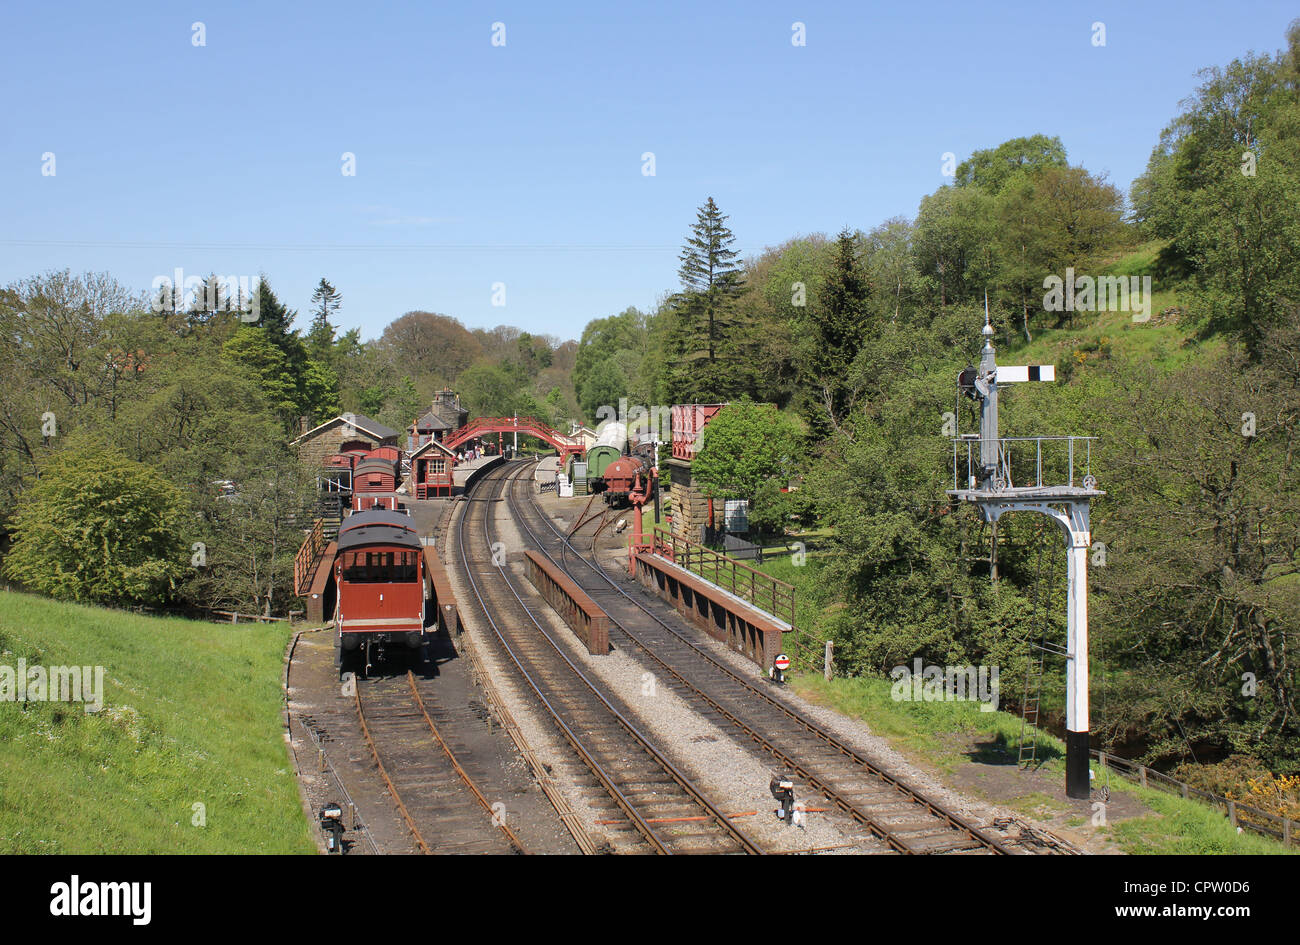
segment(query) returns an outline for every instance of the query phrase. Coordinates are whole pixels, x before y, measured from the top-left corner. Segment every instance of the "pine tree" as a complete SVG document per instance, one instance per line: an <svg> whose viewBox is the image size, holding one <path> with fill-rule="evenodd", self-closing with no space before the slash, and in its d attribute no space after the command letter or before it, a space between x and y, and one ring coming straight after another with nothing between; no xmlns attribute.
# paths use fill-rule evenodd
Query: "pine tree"
<svg viewBox="0 0 1300 945"><path fill-rule="evenodd" d="M257 317L256 324L266 328L268 332L277 342L290 334L292 325L297 313L288 309L277 297L266 279L262 277L258 281L254 294Z"/></svg>
<svg viewBox="0 0 1300 945"><path fill-rule="evenodd" d="M821 303L805 316L801 334L803 341L803 371L810 395L805 414L815 435L824 436L852 407L852 394L847 381L848 372L868 332L867 320L869 287L857 260L857 238L846 228L838 235Z"/></svg>
<svg viewBox="0 0 1300 945"><path fill-rule="evenodd" d="M330 320L330 310L337 311L341 306L342 296L323 276L310 299L315 306L313 310L313 320L307 336L308 350L314 360L327 360L332 351L335 341L335 329Z"/></svg>
<svg viewBox="0 0 1300 945"><path fill-rule="evenodd" d="M735 237L726 225L726 219L711 196L700 209L680 255L679 275L684 289L672 302L675 319L673 346L677 355L675 368L680 380L674 385L685 395L694 398L721 399L740 392L742 385L727 365L735 359L736 298L742 288L743 268L736 261L739 254L732 247Z"/></svg>
<svg viewBox="0 0 1300 945"><path fill-rule="evenodd" d="M289 309L278 299L265 278L261 278L255 292L255 309L259 319L254 323L241 323L235 335L225 343L225 354L244 364L243 356L248 355L251 362L247 364L262 381L272 407L291 425L300 417L311 414L312 408L305 384L308 359L306 348L298 331L291 329L297 313ZM273 353L265 350L267 346L274 349Z"/></svg>
<svg viewBox="0 0 1300 945"><path fill-rule="evenodd" d="M739 253L732 248L735 237L726 225L727 216L722 213L710 196L698 212L697 219L680 255L679 277L687 293L696 296L703 305L703 313L706 319L705 348L710 365L716 361L722 332L727 328L727 304L738 292L742 278L742 268L735 262Z"/></svg>

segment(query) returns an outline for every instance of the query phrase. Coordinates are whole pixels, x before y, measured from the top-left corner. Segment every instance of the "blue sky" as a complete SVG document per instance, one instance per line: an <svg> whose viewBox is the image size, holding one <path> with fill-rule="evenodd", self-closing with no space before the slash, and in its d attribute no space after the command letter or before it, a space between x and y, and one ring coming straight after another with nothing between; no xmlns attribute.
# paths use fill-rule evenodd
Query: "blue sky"
<svg viewBox="0 0 1300 945"><path fill-rule="evenodd" d="M942 185L941 158L1038 132L1061 136L1072 159L1127 189L1203 67L1279 48L1296 7L1282 3L805 3L310 3L5 4L0 19L7 51L0 63L0 284L50 269L105 270L142 292L163 274L266 274L283 301L305 313L314 283L326 275L345 296L340 322L373 338L394 318L417 307L453 315L470 327L513 326L575 339L586 322L635 305L647 309L676 285L677 252L701 202L714 195L746 254L801 234L871 227L893 215L914 215L921 197ZM642 153L655 153L655 177L642 175ZM793 23L805 23L806 46L791 44ZM356 176L341 173L343 152L355 154ZM1094 22L1105 23L1106 46L1092 45ZM505 283L505 306L492 305L493 283ZM55 176L41 175L44 153L55 154ZM192 44L194 22L204 23L206 46ZM491 44L496 22L505 25L505 46Z"/></svg>

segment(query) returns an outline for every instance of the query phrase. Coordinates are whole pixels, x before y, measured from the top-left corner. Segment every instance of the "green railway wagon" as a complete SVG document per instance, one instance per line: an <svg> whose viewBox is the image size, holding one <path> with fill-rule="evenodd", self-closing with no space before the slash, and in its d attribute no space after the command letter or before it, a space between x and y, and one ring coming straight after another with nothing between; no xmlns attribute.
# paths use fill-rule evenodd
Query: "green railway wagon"
<svg viewBox="0 0 1300 945"><path fill-rule="evenodd" d="M607 445L597 445L590 448L587 454L588 470L588 477L593 479L602 477L608 465L621 457L621 450L615 446Z"/></svg>

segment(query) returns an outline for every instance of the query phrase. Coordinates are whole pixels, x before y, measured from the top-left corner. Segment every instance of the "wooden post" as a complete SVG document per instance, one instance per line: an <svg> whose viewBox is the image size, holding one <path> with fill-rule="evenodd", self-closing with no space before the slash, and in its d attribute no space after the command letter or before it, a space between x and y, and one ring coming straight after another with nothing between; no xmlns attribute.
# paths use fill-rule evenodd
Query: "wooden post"
<svg viewBox="0 0 1300 945"><path fill-rule="evenodd" d="M1283 820L1283 841L1285 847L1290 847L1292 840L1292 820L1284 817Z"/></svg>
<svg viewBox="0 0 1300 945"><path fill-rule="evenodd" d="M825 644L824 665L824 679L829 682L833 676L833 647L834 645L832 640L827 640Z"/></svg>
<svg viewBox="0 0 1300 945"><path fill-rule="evenodd" d="M1234 828L1238 828L1238 822L1235 799L1227 799L1228 815L1231 824Z"/></svg>
<svg viewBox="0 0 1300 945"><path fill-rule="evenodd" d="M1147 767L1139 765L1139 778L1141 786L1147 787Z"/></svg>

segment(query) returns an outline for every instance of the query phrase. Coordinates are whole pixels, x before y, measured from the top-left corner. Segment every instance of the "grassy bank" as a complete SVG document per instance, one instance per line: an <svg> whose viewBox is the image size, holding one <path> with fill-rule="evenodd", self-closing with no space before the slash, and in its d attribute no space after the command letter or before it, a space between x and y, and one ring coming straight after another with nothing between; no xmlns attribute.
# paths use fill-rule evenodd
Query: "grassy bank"
<svg viewBox="0 0 1300 945"><path fill-rule="evenodd" d="M0 594L0 665L15 667L20 657L30 664L104 666L103 710L92 714L76 703L0 701L0 853L217 853L222 852L313 853L280 723L282 658L289 631L278 625L223 626L179 619L148 617L6 592Z"/></svg>
<svg viewBox="0 0 1300 945"><path fill-rule="evenodd" d="M1019 716L1000 711L981 712L976 702L904 702L891 699L889 680L856 678L827 681L818 676L796 676L791 684L801 696L865 723L872 733L888 738L895 748L943 776L951 776L964 766L1003 766L1016 764L1021 726ZM1209 806L1127 782L1112 773L1108 781L1112 794L1128 794L1150 812L1094 828L1129 854L1284 854L1281 844L1250 833L1237 834L1226 818ZM1061 814L1068 808L1041 792L1016 796L992 796L987 799L1031 816L1055 804ZM1039 756L1047 759L1042 769L1055 781L1064 780L1064 745L1057 739L1045 733L1039 735ZM1069 826L1083 827L1082 818L1075 818Z"/></svg>

